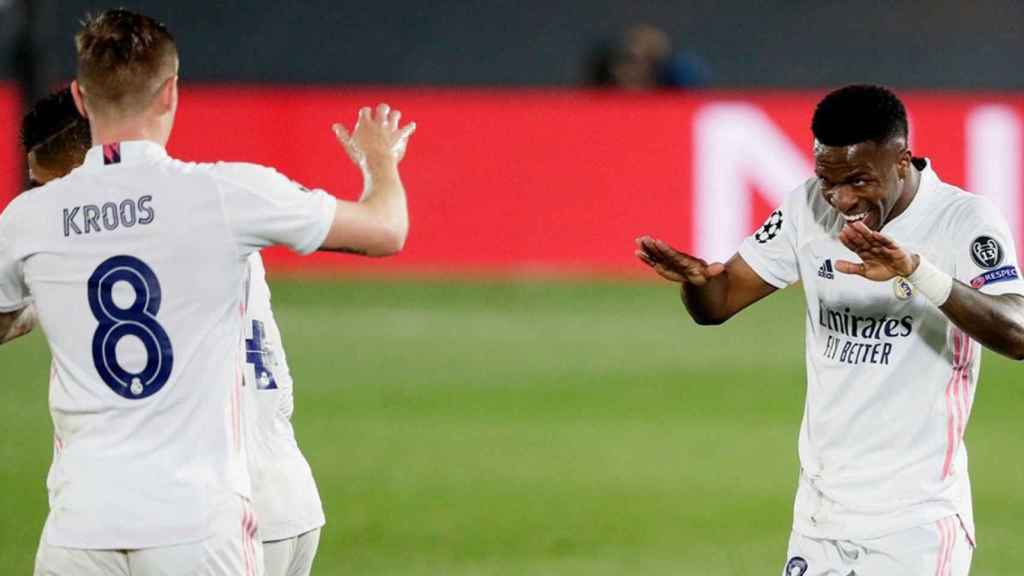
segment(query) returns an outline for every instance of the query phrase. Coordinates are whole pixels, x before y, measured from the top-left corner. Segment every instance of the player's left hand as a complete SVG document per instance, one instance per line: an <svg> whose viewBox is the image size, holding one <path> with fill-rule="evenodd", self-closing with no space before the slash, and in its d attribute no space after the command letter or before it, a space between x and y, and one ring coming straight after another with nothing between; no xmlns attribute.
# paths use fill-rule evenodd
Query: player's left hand
<svg viewBox="0 0 1024 576"><path fill-rule="evenodd" d="M838 271L847 274L859 275L873 281L886 281L897 276L907 277L917 268L919 257L904 250L891 239L880 233L871 230L861 222L856 222L851 225L846 225L838 236L841 243L861 258L862 264L838 259L834 265Z"/></svg>
<svg viewBox="0 0 1024 576"><path fill-rule="evenodd" d="M398 164L404 158L409 140L416 128L416 123L408 123L402 128L399 123L402 115L400 111L391 109L389 105L381 103L372 111L368 106L360 109L355 126L350 134L341 123L332 124L332 128L337 138L352 161L365 170L369 164L375 164L380 162Z"/></svg>

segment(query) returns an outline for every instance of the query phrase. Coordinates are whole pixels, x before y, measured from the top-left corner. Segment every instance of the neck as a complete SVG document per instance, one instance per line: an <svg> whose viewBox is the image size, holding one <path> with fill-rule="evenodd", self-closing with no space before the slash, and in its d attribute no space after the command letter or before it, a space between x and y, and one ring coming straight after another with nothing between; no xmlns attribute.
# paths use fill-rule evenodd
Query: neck
<svg viewBox="0 0 1024 576"><path fill-rule="evenodd" d="M166 138L157 123L140 119L136 120L124 120L117 122L106 122L101 119L96 118L91 120L91 134L93 145L103 145L126 141L133 141L140 140L153 142L162 146L166 146Z"/></svg>
<svg viewBox="0 0 1024 576"><path fill-rule="evenodd" d="M904 212L915 198L919 188L921 173L917 168L911 165L908 177L904 180L900 195L886 219L886 224Z"/></svg>

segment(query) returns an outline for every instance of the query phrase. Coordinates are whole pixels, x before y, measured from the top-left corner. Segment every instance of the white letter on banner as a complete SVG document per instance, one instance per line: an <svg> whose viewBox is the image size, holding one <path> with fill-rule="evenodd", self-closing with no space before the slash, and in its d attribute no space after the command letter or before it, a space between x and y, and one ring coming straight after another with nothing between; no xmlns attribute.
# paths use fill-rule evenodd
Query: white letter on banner
<svg viewBox="0 0 1024 576"><path fill-rule="evenodd" d="M772 204L781 204L786 194L813 174L813 166L809 160L810 140L805 151L795 145L760 108L748 103L719 103L707 105L696 112L694 124L694 237L697 256L722 261L735 253L743 239L752 232L751 211L752 194L749 185L754 185L768 196Z"/></svg>
<svg viewBox="0 0 1024 576"><path fill-rule="evenodd" d="M968 191L984 195L990 198L1004 215L1019 245L1021 238L1021 184L1022 143L1021 138L1021 119L1014 109L1008 106L995 104L978 106L969 111L966 121L966 166Z"/></svg>

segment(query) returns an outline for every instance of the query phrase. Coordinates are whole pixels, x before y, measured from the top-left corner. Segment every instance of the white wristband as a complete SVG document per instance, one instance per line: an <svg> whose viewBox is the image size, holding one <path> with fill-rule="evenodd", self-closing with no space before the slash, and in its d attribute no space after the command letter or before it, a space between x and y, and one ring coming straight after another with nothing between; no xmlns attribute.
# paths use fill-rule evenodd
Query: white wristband
<svg viewBox="0 0 1024 576"><path fill-rule="evenodd" d="M932 264L922 256L919 256L919 264L915 271L906 278L921 294L937 307L942 306L948 299L953 286L953 278Z"/></svg>

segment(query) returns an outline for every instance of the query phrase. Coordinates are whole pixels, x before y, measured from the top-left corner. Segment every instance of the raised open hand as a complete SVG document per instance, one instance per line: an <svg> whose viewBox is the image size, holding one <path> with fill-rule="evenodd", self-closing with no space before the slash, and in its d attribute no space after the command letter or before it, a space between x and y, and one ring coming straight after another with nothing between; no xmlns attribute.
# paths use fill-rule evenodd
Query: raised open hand
<svg viewBox="0 0 1024 576"><path fill-rule="evenodd" d="M849 249L857 254L863 263L856 263L838 259L834 265L839 272L858 275L874 281L885 281L898 276L907 277L916 269L919 260L917 256L906 252L887 236L869 229L862 222L856 222L851 225L846 225L839 235L839 240Z"/></svg>
<svg viewBox="0 0 1024 576"><path fill-rule="evenodd" d="M646 235L636 239L637 249L635 253L638 258L653 269L661 276L669 281L681 283L688 283L698 286L702 286L710 279L724 272L725 268L723 264L715 262L710 264L703 260L675 250L663 241L654 239Z"/></svg>
<svg viewBox="0 0 1024 576"><path fill-rule="evenodd" d="M404 158L409 138L416 129L416 123L410 123L403 127L399 127L401 112L390 108L387 104L381 103L374 112L366 106L359 111L357 122L350 135L342 124L336 123L332 127L339 141L352 161L362 168L367 168L367 162L392 161L397 164Z"/></svg>

